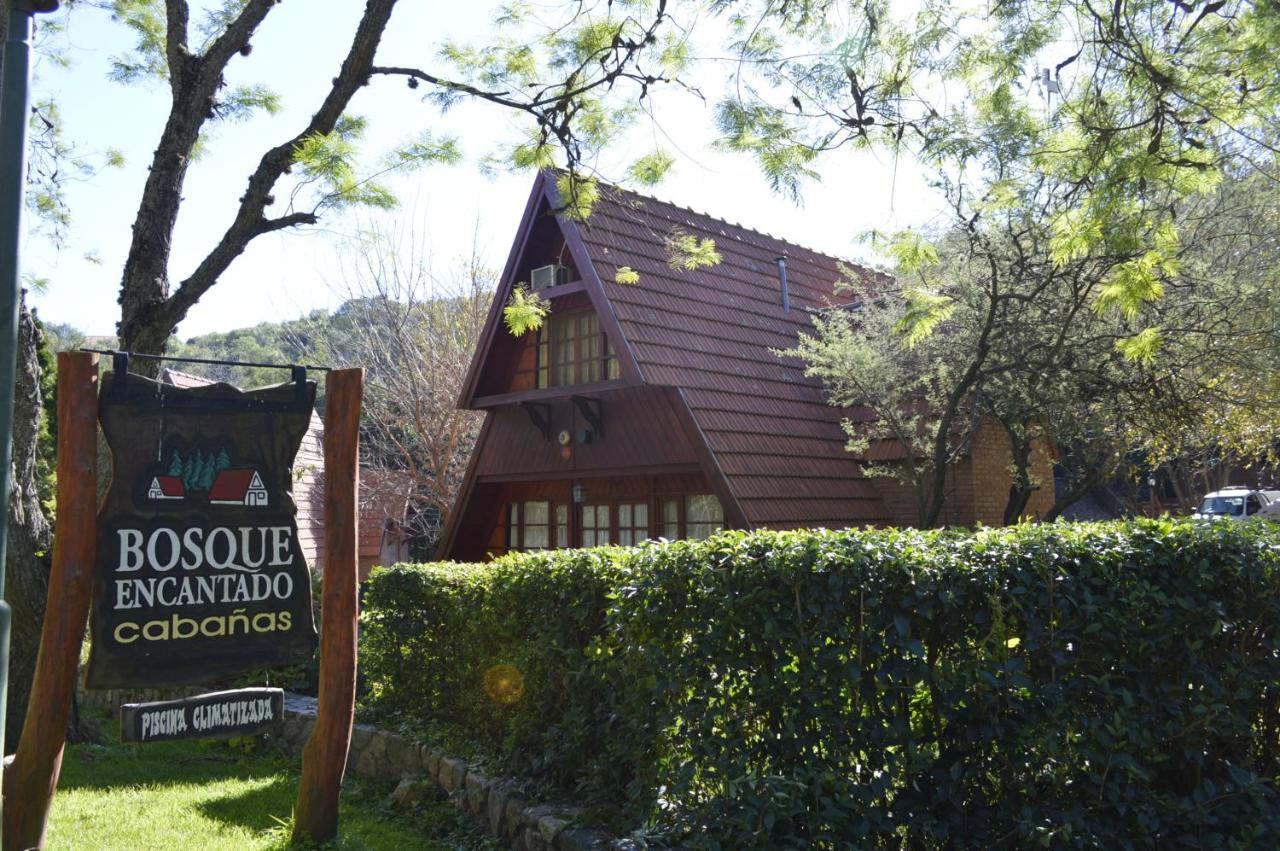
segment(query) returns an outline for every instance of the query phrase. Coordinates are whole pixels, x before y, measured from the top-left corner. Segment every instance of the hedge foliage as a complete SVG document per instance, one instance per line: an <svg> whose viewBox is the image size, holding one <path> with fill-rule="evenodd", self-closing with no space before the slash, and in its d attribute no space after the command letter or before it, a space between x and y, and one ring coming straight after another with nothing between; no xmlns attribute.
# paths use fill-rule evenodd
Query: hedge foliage
<svg viewBox="0 0 1280 851"><path fill-rule="evenodd" d="M963 534L886 531L725 533L707 542L521 555L482 565L401 566L375 573L366 596L362 663L378 710L460 731L501 755L508 769L550 781L618 814L703 848L1280 847L1280 531L1255 524L1145 521L1124 524L1046 525Z"/></svg>

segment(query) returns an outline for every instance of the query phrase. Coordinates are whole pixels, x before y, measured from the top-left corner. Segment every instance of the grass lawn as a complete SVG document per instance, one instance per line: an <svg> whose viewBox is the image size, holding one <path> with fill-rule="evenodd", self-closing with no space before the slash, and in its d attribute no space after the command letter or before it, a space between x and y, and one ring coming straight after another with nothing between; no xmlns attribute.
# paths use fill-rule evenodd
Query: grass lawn
<svg viewBox="0 0 1280 851"><path fill-rule="evenodd" d="M67 748L59 787L51 813L46 847L52 851L170 851L281 849L288 848L288 825L297 790L299 762L274 753L246 753L221 742L193 742L123 745L113 741L104 745L77 745ZM333 848L407 851L418 849L498 849L502 847L486 837L469 817L441 800L412 813L390 813L382 803L393 786L347 778L340 808L340 838Z"/></svg>

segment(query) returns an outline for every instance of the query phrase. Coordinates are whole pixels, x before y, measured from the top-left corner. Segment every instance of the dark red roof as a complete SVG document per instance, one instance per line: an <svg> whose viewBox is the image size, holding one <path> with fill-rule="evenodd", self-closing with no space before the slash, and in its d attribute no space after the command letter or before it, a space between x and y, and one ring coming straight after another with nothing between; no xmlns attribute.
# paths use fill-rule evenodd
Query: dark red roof
<svg viewBox="0 0 1280 851"><path fill-rule="evenodd" d="M416 479L408 472L362 466L360 470L359 491L359 526L358 549L360 558L376 558L380 555L383 533L389 520L399 523L404 522L409 504L416 487Z"/></svg>
<svg viewBox="0 0 1280 851"><path fill-rule="evenodd" d="M858 458L847 451L841 411L828 405L819 381L806 376L799 360L779 357L773 351L794 347L801 332L812 329L810 310L854 301L854 294L835 291L847 270L866 291L880 288L888 276L732 223L614 187L601 186L599 199L586 223L555 217L584 286L619 357L623 385L671 388L711 458L701 462L718 493L737 504L725 506L730 517L751 527L784 528L888 523L890 516L876 488L863 476ZM550 206L559 207L554 173L538 177L458 404L474 407L501 322L501 308L512 286L533 224ZM670 268L668 238L681 234L714 240L722 261L714 266L687 272ZM790 310L782 308L777 257L786 257ZM626 266L640 275L636 284L615 283L617 268ZM500 395L488 397L486 407L504 404Z"/></svg>
<svg viewBox="0 0 1280 851"><path fill-rule="evenodd" d="M207 386L216 383L211 379L172 369L164 366L160 372L160 382L183 389Z"/></svg>
<svg viewBox="0 0 1280 851"><path fill-rule="evenodd" d="M245 495L256 472L253 468L246 469L230 469L219 472L212 485L209 494L209 500L241 500Z"/></svg>
<svg viewBox="0 0 1280 851"><path fill-rule="evenodd" d="M857 459L846 450L840 412L827 404L818 380L805 377L802 363L772 353L795 345L799 333L812 328L809 309L851 301L851 295L834 291L845 269L860 277L868 288L886 280L878 273L741 226L612 187L605 187L588 221L576 226L645 384L678 387L752 526L786 527L887 522L887 512L874 486L862 476ZM668 264L667 238L677 232L714 240L722 262L696 271L674 271ZM777 257L786 257L790 310L782 308ZM615 270L624 265L640 273L638 284L615 284Z"/></svg>
<svg viewBox="0 0 1280 851"><path fill-rule="evenodd" d="M181 478L176 476L156 476L155 480L162 494L169 497L181 497L185 495L184 487Z"/></svg>

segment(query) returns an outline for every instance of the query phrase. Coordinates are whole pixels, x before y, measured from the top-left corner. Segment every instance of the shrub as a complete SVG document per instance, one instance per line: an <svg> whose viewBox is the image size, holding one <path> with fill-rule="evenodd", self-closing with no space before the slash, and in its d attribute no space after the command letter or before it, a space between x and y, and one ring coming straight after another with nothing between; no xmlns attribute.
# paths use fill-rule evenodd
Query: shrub
<svg viewBox="0 0 1280 851"><path fill-rule="evenodd" d="M597 550L511 557L487 565L403 565L375 571L366 589L361 632L361 666L367 682L369 707L377 714L396 716L425 728L446 724L493 754L501 754L511 770L570 787L576 779L579 754L600 750L589 741L597 732L582 711L608 684L585 677L587 647L602 633L610 592L617 584L616 559L621 551Z"/></svg>
<svg viewBox="0 0 1280 851"><path fill-rule="evenodd" d="M425 724L446 724L491 747L512 769L553 782L638 823L642 820L701 848L854 847L1276 847L1280 832L1280 533L1254 524L1143 523L1033 526L968 534L885 531L724 533L708 542L514 556L483 566L403 566L374 575L365 616L365 664L378 706ZM506 704L485 695L483 672L508 663L524 674L523 696Z"/></svg>

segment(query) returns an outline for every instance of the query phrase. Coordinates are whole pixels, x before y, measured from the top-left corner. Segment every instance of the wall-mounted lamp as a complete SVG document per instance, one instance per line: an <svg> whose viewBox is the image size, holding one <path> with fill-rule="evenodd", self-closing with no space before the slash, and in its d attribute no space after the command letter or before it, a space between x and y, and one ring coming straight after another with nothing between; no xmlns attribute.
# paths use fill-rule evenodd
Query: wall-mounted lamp
<svg viewBox="0 0 1280 851"><path fill-rule="evenodd" d="M584 485L580 484L574 484L571 489L572 500L575 505L579 505L585 502L587 491Z"/></svg>

